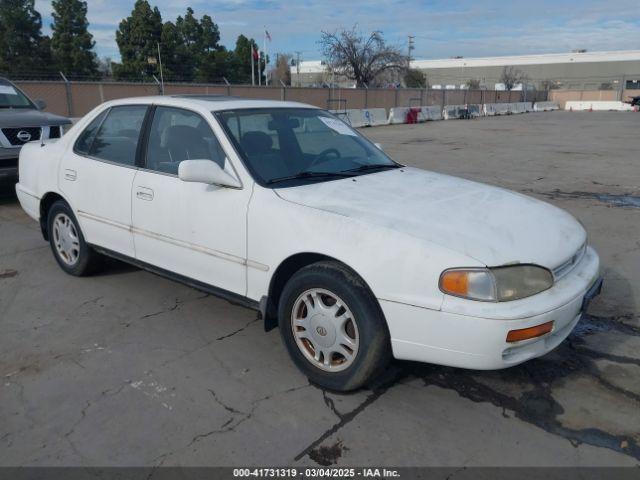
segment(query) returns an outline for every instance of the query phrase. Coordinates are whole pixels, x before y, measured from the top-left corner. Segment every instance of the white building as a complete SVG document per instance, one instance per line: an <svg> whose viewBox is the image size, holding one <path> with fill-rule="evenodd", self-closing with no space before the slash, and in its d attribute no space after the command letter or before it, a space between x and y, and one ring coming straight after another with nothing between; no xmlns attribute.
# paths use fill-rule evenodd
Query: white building
<svg viewBox="0 0 640 480"><path fill-rule="evenodd" d="M524 75L526 80L520 88L609 89L625 88L630 89L640 88L640 50L626 51L592 52L583 51L564 53L493 57L439 59L435 60L416 60L411 62L411 66L424 72L430 85L444 89L462 89L471 80L479 82L482 87L490 89L500 88L500 78L505 67L511 67ZM331 77L323 61L305 61L300 63L300 72L297 76L296 67L292 68L292 85L311 86L320 86L335 83L345 86L352 86L352 82Z"/></svg>

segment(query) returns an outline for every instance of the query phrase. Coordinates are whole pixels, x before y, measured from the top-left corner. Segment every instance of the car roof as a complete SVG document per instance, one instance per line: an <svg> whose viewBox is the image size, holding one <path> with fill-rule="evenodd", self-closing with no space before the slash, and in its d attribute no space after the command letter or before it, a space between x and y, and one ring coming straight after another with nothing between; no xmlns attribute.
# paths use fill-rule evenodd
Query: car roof
<svg viewBox="0 0 640 480"><path fill-rule="evenodd" d="M245 98L232 96L216 95L181 95L153 96L149 96L125 98L105 102L111 106L127 104L149 104L173 106L180 107L195 106L212 111L238 109L261 108L312 108L316 109L319 107L297 102Z"/></svg>

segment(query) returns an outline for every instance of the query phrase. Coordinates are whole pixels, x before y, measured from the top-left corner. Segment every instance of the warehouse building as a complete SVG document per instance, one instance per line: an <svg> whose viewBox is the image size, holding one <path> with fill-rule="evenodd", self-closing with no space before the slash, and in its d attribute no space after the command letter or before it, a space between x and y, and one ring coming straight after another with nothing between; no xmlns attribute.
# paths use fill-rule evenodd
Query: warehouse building
<svg viewBox="0 0 640 480"><path fill-rule="evenodd" d="M605 90L636 89L640 88L640 50L630 51L595 52L579 51L568 53L472 58L459 57L439 60L416 60L411 62L412 68L419 69L424 73L431 88L454 89L466 88L469 83L479 84L481 88L492 89L504 88L500 79L506 66L526 78L524 85L517 88L596 90ZM352 86L353 82L332 76L324 62L318 61L300 62L298 69L292 68L292 84L302 86L321 86L333 83L345 87Z"/></svg>
<svg viewBox="0 0 640 480"><path fill-rule="evenodd" d="M427 77L428 82L432 87L451 88L460 88L473 81L488 89L501 88L501 77L506 67L523 74L529 87L541 89L548 88L577 89L581 90L620 89L623 83L625 89L636 89L632 84L640 80L640 51L590 52L582 51L567 53L477 58L455 58L440 60L417 60L412 63L412 67L421 70Z"/></svg>
<svg viewBox="0 0 640 480"><path fill-rule="evenodd" d="M338 85L343 88L353 88L354 82L344 78L332 74L324 61L316 60L318 61L301 61L299 65L292 67L291 76L292 78L291 82L293 86L306 87L324 87Z"/></svg>

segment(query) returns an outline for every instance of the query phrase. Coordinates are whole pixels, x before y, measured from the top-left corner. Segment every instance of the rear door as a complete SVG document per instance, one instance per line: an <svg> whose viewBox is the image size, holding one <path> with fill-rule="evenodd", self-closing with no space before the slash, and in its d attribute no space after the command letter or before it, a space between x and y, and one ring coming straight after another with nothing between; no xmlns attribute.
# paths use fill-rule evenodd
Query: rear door
<svg viewBox="0 0 640 480"><path fill-rule="evenodd" d="M133 182L137 169L136 162L143 124L148 109L148 105L126 105L112 107L99 114L85 129L78 138L72 150L64 157L59 174L59 183L61 190L71 205L77 217L87 242L130 257L135 256L131 225L131 194Z"/></svg>

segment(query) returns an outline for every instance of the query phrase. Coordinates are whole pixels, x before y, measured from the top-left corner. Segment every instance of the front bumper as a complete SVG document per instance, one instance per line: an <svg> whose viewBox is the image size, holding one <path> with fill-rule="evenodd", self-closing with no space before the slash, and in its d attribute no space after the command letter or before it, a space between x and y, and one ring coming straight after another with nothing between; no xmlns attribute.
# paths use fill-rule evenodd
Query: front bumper
<svg viewBox="0 0 640 480"><path fill-rule="evenodd" d="M599 257L593 249L588 248L581 262L568 274L547 291L522 300L500 303L474 302L467 299L463 310L458 303L451 304L450 311L445 311L447 301L443 305L443 310L438 311L382 300L380 302L390 330L394 358L466 368L484 370L506 368L543 355L557 347L569 334L577 324L589 300L599 293L601 282L599 278ZM546 335L532 339L513 343L505 342L509 331L537 326L551 321L555 322L553 330ZM479 314L474 315L473 308L477 308Z"/></svg>
<svg viewBox="0 0 640 480"><path fill-rule="evenodd" d="M14 185L18 180L18 159L0 159L0 183L3 184L13 183Z"/></svg>
<svg viewBox="0 0 640 480"><path fill-rule="evenodd" d="M4 146L0 146L0 185L15 184L18 180L18 159L20 148L5 148Z"/></svg>

